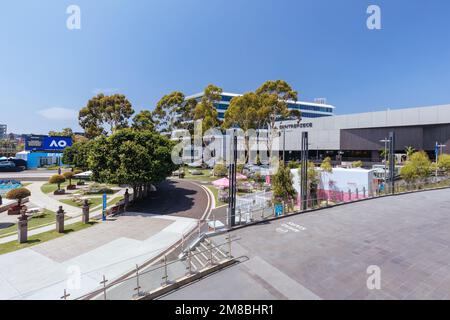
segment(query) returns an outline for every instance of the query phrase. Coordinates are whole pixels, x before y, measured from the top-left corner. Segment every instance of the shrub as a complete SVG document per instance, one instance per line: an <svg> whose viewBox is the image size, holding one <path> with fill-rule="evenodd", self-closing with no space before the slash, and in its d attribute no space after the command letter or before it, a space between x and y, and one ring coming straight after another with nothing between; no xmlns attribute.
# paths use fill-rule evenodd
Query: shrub
<svg viewBox="0 0 450 320"><path fill-rule="evenodd" d="M57 184L58 186L58 190L61 190L61 184L65 182L66 180L64 176L56 174L51 177L50 176L49 183L53 184Z"/></svg>
<svg viewBox="0 0 450 320"><path fill-rule="evenodd" d="M331 159L330 157L326 157L323 161L321 165L322 166L320 166L323 171L331 173L333 168L332 169Z"/></svg>
<svg viewBox="0 0 450 320"><path fill-rule="evenodd" d="M352 168L361 168L363 166L363 162L359 160L358 161L354 161L352 164Z"/></svg>
<svg viewBox="0 0 450 320"><path fill-rule="evenodd" d="M20 206L23 199L28 197L31 196L31 192L28 189L24 188L19 188L11 190L6 194L6 198L12 200L18 200L18 205Z"/></svg>
<svg viewBox="0 0 450 320"><path fill-rule="evenodd" d="M450 174L450 155L448 154L441 154L443 155L439 156L438 165L439 169L444 170L446 174Z"/></svg>
<svg viewBox="0 0 450 320"><path fill-rule="evenodd" d="M84 193L87 194L105 194L103 193L109 194L113 194L114 192L115 191L105 185L96 183L92 183Z"/></svg>
<svg viewBox="0 0 450 320"><path fill-rule="evenodd" d="M213 173L214 171L214 176L221 177L222 177L226 176L228 172L227 171L227 167L225 165L221 164L217 164L214 166Z"/></svg>
<svg viewBox="0 0 450 320"><path fill-rule="evenodd" d="M298 169L300 167L300 163L291 160L291 161L288 162L288 168L291 169Z"/></svg>
<svg viewBox="0 0 450 320"><path fill-rule="evenodd" d="M72 180L75 174L75 173L71 171L67 171L69 172L66 172L63 174L64 178L69 180L69 185L72 185Z"/></svg>

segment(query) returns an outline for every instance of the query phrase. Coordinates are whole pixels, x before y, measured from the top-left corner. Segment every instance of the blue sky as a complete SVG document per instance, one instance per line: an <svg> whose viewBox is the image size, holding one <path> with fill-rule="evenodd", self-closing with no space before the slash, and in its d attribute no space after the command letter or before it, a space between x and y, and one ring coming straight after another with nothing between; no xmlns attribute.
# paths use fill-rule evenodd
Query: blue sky
<svg viewBox="0 0 450 320"><path fill-rule="evenodd" d="M337 109L337 114L450 103L450 0L383 1L345 0L125 0L46 0L34 1L16 0L2 3L0 18L0 123L7 123L10 131L18 133L43 133L69 126L77 130L77 110L99 91L124 93L136 109L152 109L161 96L174 90L190 94L199 92L210 82L229 92L244 92L253 90L268 79L285 79L299 92L300 100L311 100L317 97L326 97ZM76 3L81 9L81 30L67 30L66 25L66 7ZM367 30L367 7L371 4L379 5L382 13L382 30Z"/></svg>

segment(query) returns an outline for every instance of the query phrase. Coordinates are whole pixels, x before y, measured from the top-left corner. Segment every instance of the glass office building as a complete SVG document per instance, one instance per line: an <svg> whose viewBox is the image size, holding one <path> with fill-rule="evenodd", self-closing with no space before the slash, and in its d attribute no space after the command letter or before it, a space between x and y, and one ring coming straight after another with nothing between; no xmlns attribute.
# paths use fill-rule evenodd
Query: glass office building
<svg viewBox="0 0 450 320"><path fill-rule="evenodd" d="M302 118L318 118L322 117L331 116L334 114L334 106L325 103L319 102L288 101L287 101L289 111L290 110L298 110L302 113ZM218 118L222 121L224 118L225 112L228 108L233 97L240 96L240 94L230 93L225 93L225 92L221 94L222 100L214 104L218 112ZM200 101L204 93L197 94L186 97L186 100L193 99Z"/></svg>
<svg viewBox="0 0 450 320"><path fill-rule="evenodd" d="M3 124L0 124L0 139L5 139L7 136L7 125Z"/></svg>

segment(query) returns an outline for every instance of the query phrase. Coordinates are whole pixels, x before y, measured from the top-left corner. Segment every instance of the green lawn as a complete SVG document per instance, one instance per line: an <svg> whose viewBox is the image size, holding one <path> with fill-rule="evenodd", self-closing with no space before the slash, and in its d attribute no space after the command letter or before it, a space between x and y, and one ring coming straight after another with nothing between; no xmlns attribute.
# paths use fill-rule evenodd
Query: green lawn
<svg viewBox="0 0 450 320"><path fill-rule="evenodd" d="M98 206L101 204L102 204L102 198L100 197L91 197L93 198L88 198L89 200L90 205L88 206L91 208ZM74 201L71 199L60 199L59 201L65 204L79 208L83 206L83 203L79 203Z"/></svg>
<svg viewBox="0 0 450 320"><path fill-rule="evenodd" d="M53 223L54 223L56 219L55 214L54 212L46 209L43 215L37 216L32 217L28 222L28 229L30 230ZM7 228L1 229L0 230L0 237L5 236L12 234L17 233L17 224L15 224Z"/></svg>
<svg viewBox="0 0 450 320"><path fill-rule="evenodd" d="M118 196L120 197L116 197L111 200L107 202L107 207L112 206L116 204L122 200L123 200L124 197L122 196Z"/></svg>
<svg viewBox="0 0 450 320"><path fill-rule="evenodd" d="M53 184L47 183L41 187L41 191L46 194L52 193L58 189L58 188L57 184ZM68 185L68 181L61 184L61 188L63 189L67 187Z"/></svg>
<svg viewBox="0 0 450 320"><path fill-rule="evenodd" d="M55 231L50 231L32 236L28 237L28 242L20 245L17 241L7 242L9 243L0 244L0 254L4 254L29 247L48 241L55 239L70 233L82 230L96 224L96 222L89 222L88 224L84 224L80 222L66 226L66 231L62 234Z"/></svg>
<svg viewBox="0 0 450 320"><path fill-rule="evenodd" d="M216 207L223 206L221 205L226 205L226 203L221 201L219 201L218 196L218 189L212 186L207 186L207 187L213 194L215 199Z"/></svg>

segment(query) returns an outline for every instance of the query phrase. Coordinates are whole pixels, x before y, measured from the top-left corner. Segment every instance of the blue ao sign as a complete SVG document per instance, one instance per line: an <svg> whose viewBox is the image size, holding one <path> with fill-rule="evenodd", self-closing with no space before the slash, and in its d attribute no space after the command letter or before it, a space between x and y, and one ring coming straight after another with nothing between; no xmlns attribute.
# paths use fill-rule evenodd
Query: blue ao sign
<svg viewBox="0 0 450 320"><path fill-rule="evenodd" d="M52 152L63 151L67 147L72 146L72 137L64 137L32 135L27 137L25 143L25 150L28 151L54 151Z"/></svg>

